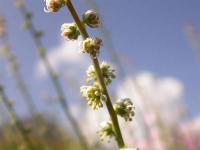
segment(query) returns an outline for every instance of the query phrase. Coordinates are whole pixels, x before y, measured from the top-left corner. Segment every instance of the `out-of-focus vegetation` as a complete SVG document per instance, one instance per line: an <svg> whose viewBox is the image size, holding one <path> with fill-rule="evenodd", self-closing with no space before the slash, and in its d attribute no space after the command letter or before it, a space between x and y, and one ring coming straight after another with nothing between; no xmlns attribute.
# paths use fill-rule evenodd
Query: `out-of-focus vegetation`
<svg viewBox="0 0 200 150"><path fill-rule="evenodd" d="M80 145L77 140L78 139L74 138L61 127L58 122L53 122L56 121L48 118L45 118L39 115L36 115L38 116L34 116L38 119L39 124L35 125L32 118L26 118L23 120L23 124L24 124L34 146L38 150L60 150L64 149L77 150L81 149ZM26 149L26 147L22 138L19 132L15 126L12 122L6 121L8 122L4 122L1 124L0 133L0 149L3 150L21 150Z"/></svg>

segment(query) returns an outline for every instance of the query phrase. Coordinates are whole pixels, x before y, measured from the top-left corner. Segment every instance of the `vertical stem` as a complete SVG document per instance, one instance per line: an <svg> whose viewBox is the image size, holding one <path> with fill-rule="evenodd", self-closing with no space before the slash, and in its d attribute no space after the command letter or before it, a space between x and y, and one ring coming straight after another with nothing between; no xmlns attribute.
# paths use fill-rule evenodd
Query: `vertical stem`
<svg viewBox="0 0 200 150"><path fill-rule="evenodd" d="M95 69L95 71L97 75L98 81L103 91L107 97L106 105L111 118L112 122L116 137L116 140L119 148L124 148L125 146L125 145L121 132L118 121L117 116L114 110L109 94L102 75L99 63L97 58L92 56L91 57L92 61ZM66 0L66 5L70 12L75 22L78 27L80 32L84 39L88 38L89 36L79 17L73 5L70 0Z"/></svg>
<svg viewBox="0 0 200 150"><path fill-rule="evenodd" d="M50 64L47 59L44 58L42 59L44 64L45 64L46 68L48 71L53 84L58 95L58 99L65 114L69 120L72 126L80 141L83 147L83 149L87 150L89 149L87 145L87 142L85 140L84 136L83 136L79 127L71 113L67 102L66 103L66 98L65 98L63 90L57 76L56 75L50 65Z"/></svg>
<svg viewBox="0 0 200 150"><path fill-rule="evenodd" d="M30 150L36 150L29 137L27 134L27 132L21 121L19 120L14 109L10 103L9 104L8 99L5 93L4 92L3 88L0 84L0 93L2 100L6 107L10 115L14 122L22 137L26 145L29 149Z"/></svg>
<svg viewBox="0 0 200 150"><path fill-rule="evenodd" d="M80 142L84 150L89 150L88 145L86 141L78 124L70 111L70 109L61 84L58 77L53 69L46 56L45 51L41 42L40 38L39 38L35 36L37 32L31 21L32 20L29 20L30 22L29 28L28 28L31 35L35 43L36 47L38 50L39 56L43 63L48 73L53 84L55 90L58 96L58 99L60 103L66 117L69 121L72 127ZM26 20L26 14L30 13L26 10L26 9L24 5L20 7L21 12L24 16ZM42 53L41 51L42 48Z"/></svg>
<svg viewBox="0 0 200 150"><path fill-rule="evenodd" d="M13 76L14 77L17 88L21 94L22 97L28 108L29 112L32 117L34 117L34 115L36 111L36 107L33 101L33 99L21 75L18 67L19 67L15 59L15 57L11 52L9 48L10 47L8 41L8 37L6 33L5 34L2 38L3 42L4 42L6 47L4 48L7 48L7 52L6 57L11 69Z"/></svg>
<svg viewBox="0 0 200 150"><path fill-rule="evenodd" d="M15 55L11 52L10 47L10 45L7 32L5 30L5 34L2 36L2 40L5 45L6 50L7 49L5 53L6 53L5 56L8 62L8 64L10 68L14 78L17 89L21 95L23 99L27 106L29 112L36 126L39 126L40 124L39 120L38 120L36 115L37 109L33 99L32 95L31 95L29 90L23 79L23 78L20 73L20 66L18 66L17 61ZM44 145L43 144L39 142L38 147L40 147L40 145ZM34 128L30 129L33 130ZM44 146L48 147L47 145Z"/></svg>

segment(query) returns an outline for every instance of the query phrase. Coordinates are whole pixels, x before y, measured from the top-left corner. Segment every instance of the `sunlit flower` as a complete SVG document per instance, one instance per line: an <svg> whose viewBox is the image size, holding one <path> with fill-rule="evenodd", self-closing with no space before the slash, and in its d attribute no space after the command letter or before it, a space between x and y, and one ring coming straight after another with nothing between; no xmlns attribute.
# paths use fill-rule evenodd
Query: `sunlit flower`
<svg viewBox="0 0 200 150"><path fill-rule="evenodd" d="M100 19L96 12L93 10L89 10L85 12L83 16L83 20L85 24L86 23L89 27L94 28L98 28L99 27L101 23L100 24Z"/></svg>
<svg viewBox="0 0 200 150"><path fill-rule="evenodd" d="M64 23L61 27L61 34L65 39L70 40L76 40L80 34L80 33L77 27L74 23Z"/></svg>
<svg viewBox="0 0 200 150"><path fill-rule="evenodd" d="M64 0L44 0L46 3L46 7L45 12L56 12L62 7L64 7L62 6L66 3L65 2Z"/></svg>
<svg viewBox="0 0 200 150"><path fill-rule="evenodd" d="M115 70L110 68L110 65L108 63L104 62L102 62L100 66L103 77L104 77L104 81L106 85L109 85L115 77ZM86 73L87 73L87 80L88 82L93 81L97 81L97 78L95 70L92 64L88 69Z"/></svg>
<svg viewBox="0 0 200 150"><path fill-rule="evenodd" d="M102 40L98 38L89 38L85 39L82 43L82 52L84 53L88 53L92 55L93 56L97 56L99 53L100 48L102 45Z"/></svg>
<svg viewBox="0 0 200 150"><path fill-rule="evenodd" d="M108 122L104 122L100 124L100 130L98 131L97 132L100 137L101 142L102 141L106 138L109 138L110 139L115 136L114 129L113 131L113 126L111 121L106 121Z"/></svg>
<svg viewBox="0 0 200 150"><path fill-rule="evenodd" d="M132 121L132 118L135 114L133 104L132 102L129 98L125 98L125 99L118 100L114 105L115 112L120 116L124 118L126 122L127 121Z"/></svg>
<svg viewBox="0 0 200 150"><path fill-rule="evenodd" d="M96 109L103 107L102 101L106 101L107 99L105 93L104 95L98 84L95 84L91 86L82 86L80 89L80 91L84 97L88 100L87 104L93 108L94 110L98 110Z"/></svg>

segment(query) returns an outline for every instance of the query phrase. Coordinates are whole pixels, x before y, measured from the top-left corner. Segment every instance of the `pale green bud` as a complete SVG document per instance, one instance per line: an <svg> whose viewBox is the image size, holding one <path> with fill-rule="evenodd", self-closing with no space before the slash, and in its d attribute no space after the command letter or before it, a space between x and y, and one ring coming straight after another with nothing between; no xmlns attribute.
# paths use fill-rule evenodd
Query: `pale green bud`
<svg viewBox="0 0 200 150"><path fill-rule="evenodd" d="M47 3L46 4L45 12L56 12L61 8L64 6L65 2L64 0L43 0Z"/></svg>
<svg viewBox="0 0 200 150"><path fill-rule="evenodd" d="M109 139L115 136L114 129L113 131L113 126L111 121L106 121L108 122L104 122L100 124L100 129L101 130L97 131L97 133L100 137L101 142L102 141L106 138L110 138Z"/></svg>
<svg viewBox="0 0 200 150"><path fill-rule="evenodd" d="M99 27L101 23L100 24L100 19L96 12L93 10L89 10L85 12L83 16L83 22L89 26L89 27L94 28L98 28Z"/></svg>
<svg viewBox="0 0 200 150"><path fill-rule="evenodd" d="M61 34L65 39L70 40L76 40L80 34L79 30L78 29L78 28L75 23L64 23L61 27Z"/></svg>

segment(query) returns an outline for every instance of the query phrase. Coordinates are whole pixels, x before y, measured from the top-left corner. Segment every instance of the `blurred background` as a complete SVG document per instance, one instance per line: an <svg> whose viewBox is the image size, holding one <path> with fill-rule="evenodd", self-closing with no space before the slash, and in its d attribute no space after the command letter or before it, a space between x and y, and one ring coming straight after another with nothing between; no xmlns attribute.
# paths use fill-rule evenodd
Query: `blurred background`
<svg viewBox="0 0 200 150"><path fill-rule="evenodd" d="M200 150L200 45L200 13L199 9L200 1L194 0L175 0L162 1L158 0L150 1L136 0L132 1L82 0L72 0L80 16L88 9L95 9L102 19L102 26L99 30L87 29L92 37L101 37L104 43L99 60L111 63L116 70L117 77L109 88L113 102L121 98L130 97L135 107L135 116L132 122L125 123L123 119L119 118L122 132L126 144L130 147L139 148L143 150ZM63 150L78 150L82 148L77 137L58 100L57 94L42 60L38 58L37 47L32 36L23 28L26 24L22 12L15 7L15 0L0 0L0 13L1 19L5 26L0 25L0 33L5 30L7 38L0 38L0 83L3 87L10 105L14 109L18 119L22 122L26 131L36 149ZM68 108L79 126L92 150L113 150L117 149L113 138L109 143L106 139L101 143L96 132L100 123L108 119L108 114L105 108L95 111L86 105L87 101L80 95L80 87L85 83L87 67L91 64L89 57L81 53L79 44L82 39L75 41L65 41L60 35L61 24L73 21L67 9L63 7L58 13L44 13L45 2L41 0L23 0L28 12L32 12L32 22L36 31L42 31L41 41L46 51L47 58L61 84L68 103ZM13 118L2 101L0 105L0 150L6 150L25 149L23 139L13 123ZM24 100L23 91L28 94L33 106L31 111ZM11 55L5 52L5 46L10 49Z"/></svg>

